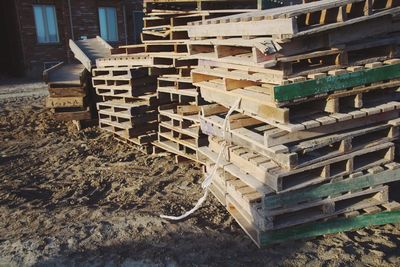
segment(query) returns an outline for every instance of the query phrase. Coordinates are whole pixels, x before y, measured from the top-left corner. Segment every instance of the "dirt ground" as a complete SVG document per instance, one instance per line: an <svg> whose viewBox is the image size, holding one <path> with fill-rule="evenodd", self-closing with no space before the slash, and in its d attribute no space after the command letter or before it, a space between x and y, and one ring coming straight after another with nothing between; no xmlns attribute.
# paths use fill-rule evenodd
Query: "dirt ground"
<svg viewBox="0 0 400 267"><path fill-rule="evenodd" d="M161 219L160 214L179 214L191 208L201 195L202 172L200 165L189 163L175 164L172 156L146 156L115 141L109 134L93 128L78 132L71 123L56 122L43 106L45 89L42 83L0 85L0 266L222 266L349 266L400 266L400 225L389 225L327 236L305 241L299 241L278 245L265 249L258 249L217 201L210 196L204 207L186 220L174 223Z"/></svg>

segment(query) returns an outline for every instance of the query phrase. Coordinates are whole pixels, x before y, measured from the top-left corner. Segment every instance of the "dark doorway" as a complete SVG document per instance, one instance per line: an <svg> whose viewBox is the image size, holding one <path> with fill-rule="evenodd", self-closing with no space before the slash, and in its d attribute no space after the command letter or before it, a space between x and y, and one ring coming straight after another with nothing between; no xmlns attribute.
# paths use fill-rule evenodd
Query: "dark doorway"
<svg viewBox="0 0 400 267"><path fill-rule="evenodd" d="M1 35L0 48L1 57L0 64L0 76L18 77L24 75L24 68L22 50L19 35L19 31L16 8L14 0L0 0L0 37Z"/></svg>

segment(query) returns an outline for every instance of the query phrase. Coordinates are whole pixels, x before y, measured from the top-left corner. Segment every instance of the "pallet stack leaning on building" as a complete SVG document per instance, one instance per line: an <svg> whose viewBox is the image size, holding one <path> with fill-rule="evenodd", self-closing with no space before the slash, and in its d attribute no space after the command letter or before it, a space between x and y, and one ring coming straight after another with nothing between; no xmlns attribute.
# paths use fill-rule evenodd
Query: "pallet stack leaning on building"
<svg viewBox="0 0 400 267"><path fill-rule="evenodd" d="M400 180L400 165L394 161L394 143L399 137L400 96L398 90L400 83L400 61L398 55L400 26L397 20L400 8L391 1L328 1L324 0L295 6L261 11L192 23L188 29L191 40L188 45L190 56L199 60L199 66L191 72L193 84L199 87L204 100L219 104L227 109L239 103L234 114L227 119L229 127L224 130L223 123L227 113L218 104L210 105L203 108L201 123L202 131L209 135L209 146L199 149L205 157L207 174L217 164L218 169L211 190L255 242L260 246L292 239L318 235L400 220L399 205L389 194L390 182ZM223 148L224 158L218 162L218 155Z"/></svg>

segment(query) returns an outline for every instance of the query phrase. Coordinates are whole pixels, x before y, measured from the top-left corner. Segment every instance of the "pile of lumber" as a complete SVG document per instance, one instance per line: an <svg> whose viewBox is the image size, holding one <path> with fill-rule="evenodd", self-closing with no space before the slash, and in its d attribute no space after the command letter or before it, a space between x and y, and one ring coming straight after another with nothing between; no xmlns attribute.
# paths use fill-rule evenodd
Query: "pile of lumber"
<svg viewBox="0 0 400 267"><path fill-rule="evenodd" d="M148 58L144 56L136 61L129 56L119 57L113 49L114 57L97 60L97 68L93 69L93 76L92 81L96 91L96 94L102 98L102 102L97 103L97 107L100 128L110 132L119 140L147 154L152 152L152 148L151 143L157 139L158 119L158 110L159 102L156 95L157 83L157 78L160 73L171 73L171 68L158 68L152 67Z"/></svg>
<svg viewBox="0 0 400 267"><path fill-rule="evenodd" d="M55 120L72 121L77 125L78 129L95 124L97 116L95 104L96 100L96 96L91 85L90 74L82 64L68 64L60 63L44 71L43 77L48 86L49 95L46 100L46 107L47 107L53 110Z"/></svg>
<svg viewBox="0 0 400 267"><path fill-rule="evenodd" d="M191 39L188 43L189 54L200 61L191 74L193 84L199 88L203 98L212 104L202 108L201 130L209 136L209 145L199 149L206 163L205 176L211 175L216 168L211 190L258 246L262 246L294 239L316 236L368 226L400 221L400 206L389 193L392 182L400 180L400 166L395 160L395 142L399 140L400 106L400 62L398 52L400 38L399 3L387 0L322 0L304 4L191 23L187 33ZM229 108L236 110L231 116L226 113Z"/></svg>
<svg viewBox="0 0 400 267"><path fill-rule="evenodd" d="M55 120L73 121L79 130L83 128L92 126L97 124L97 111L96 104L99 100L92 86L92 67L95 67L96 59L110 56L110 50L112 47L104 40L98 36L94 38L78 40L69 40L69 46L77 61L67 64L61 62L43 72L43 79L48 84L49 96L46 101L46 106L54 110L54 116Z"/></svg>
<svg viewBox="0 0 400 267"><path fill-rule="evenodd" d="M145 1L144 29L142 35L143 44L121 46L111 50L111 56L96 60L97 69L93 69L93 84L96 89L96 93L105 100L97 105L100 127L113 133L123 140L146 152L150 152L151 145L155 145L154 149L157 153L161 150L175 154L177 160L183 158L199 161L198 148L207 144L207 137L200 132L200 105L205 103L198 90L192 83L190 76L191 69L197 65L197 59L188 58L187 42L189 39L184 25L190 22L227 15L257 10L257 1L234 1L228 5L226 0L205 1L201 0L191 1L169 1ZM204 5L202 9L198 10L197 5ZM227 9L221 10L223 2ZM218 11L209 9L218 7Z"/></svg>
<svg viewBox="0 0 400 267"><path fill-rule="evenodd" d="M144 20L145 27L142 34L143 43L148 47L156 47L156 49L149 48L147 49L155 52L151 54L154 65L166 65L176 69L176 73L172 75L161 75L158 79L157 94L159 100L170 103L159 107L159 121L158 140L153 143L155 152L166 151L176 155L176 161L188 159L202 163L199 153L198 148L208 144L207 137L200 131L200 114L201 106L206 104L197 88L192 83L190 76L191 70L198 64L197 59L188 58L187 47L188 36L186 26L188 22L201 21L207 18L213 18L257 10L257 1L171 1L154 1L148 0L146 4L146 11L152 11L146 13ZM167 50L170 45L171 49Z"/></svg>

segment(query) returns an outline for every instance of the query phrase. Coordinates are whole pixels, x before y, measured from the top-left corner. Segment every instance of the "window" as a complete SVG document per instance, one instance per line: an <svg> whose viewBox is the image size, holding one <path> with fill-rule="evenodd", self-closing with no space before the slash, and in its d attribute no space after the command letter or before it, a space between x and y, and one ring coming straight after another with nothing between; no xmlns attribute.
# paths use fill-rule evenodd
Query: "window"
<svg viewBox="0 0 400 267"><path fill-rule="evenodd" d="M35 19L36 31L38 43L58 43L59 41L57 22L55 7L52 5L34 5L34 15Z"/></svg>
<svg viewBox="0 0 400 267"><path fill-rule="evenodd" d="M101 37L106 40L109 41L114 42L118 41L118 37L117 20L116 8L110 7L101 7L100 6L99 11L100 33Z"/></svg>
<svg viewBox="0 0 400 267"><path fill-rule="evenodd" d="M133 38L134 44L137 44L141 42L141 33L143 29L144 24L143 21L144 13L141 11L133 11Z"/></svg>

